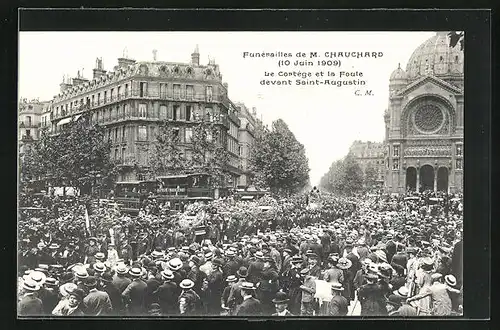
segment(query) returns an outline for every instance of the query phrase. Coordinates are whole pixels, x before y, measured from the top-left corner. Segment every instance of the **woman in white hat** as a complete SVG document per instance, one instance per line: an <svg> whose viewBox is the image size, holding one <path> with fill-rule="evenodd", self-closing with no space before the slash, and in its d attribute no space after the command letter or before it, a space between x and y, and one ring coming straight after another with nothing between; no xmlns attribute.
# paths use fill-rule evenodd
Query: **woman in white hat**
<svg viewBox="0 0 500 330"><path fill-rule="evenodd" d="M67 307L70 293L77 289L77 285L71 282L63 284L59 288L59 293L60 299L58 303L52 311L52 315L59 316L65 315L63 313L63 309Z"/></svg>

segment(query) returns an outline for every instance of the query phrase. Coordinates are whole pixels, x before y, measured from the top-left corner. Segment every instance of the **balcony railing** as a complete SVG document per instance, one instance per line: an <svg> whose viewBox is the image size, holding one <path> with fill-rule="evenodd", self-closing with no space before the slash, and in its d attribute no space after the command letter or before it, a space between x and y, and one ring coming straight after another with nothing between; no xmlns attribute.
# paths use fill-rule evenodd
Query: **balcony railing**
<svg viewBox="0 0 500 330"><path fill-rule="evenodd" d="M219 102L229 108L229 101L224 95L213 95L210 97L202 93L198 94L188 94L184 93L176 94L169 92L157 93L153 94L146 91L142 93L137 90L133 90L133 91L101 99L78 106L73 108L69 111L62 110L59 115L53 115L52 120L56 120L69 115L70 114L74 114L86 110L93 109L104 106L111 103L132 98L145 98L153 100L155 99L166 100L172 100L194 102ZM229 123L224 123L225 127Z"/></svg>

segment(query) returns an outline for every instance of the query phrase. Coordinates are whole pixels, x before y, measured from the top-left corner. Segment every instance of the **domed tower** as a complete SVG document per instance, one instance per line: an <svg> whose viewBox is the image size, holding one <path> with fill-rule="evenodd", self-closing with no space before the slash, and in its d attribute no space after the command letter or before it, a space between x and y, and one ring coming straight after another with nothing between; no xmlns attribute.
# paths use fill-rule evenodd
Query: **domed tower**
<svg viewBox="0 0 500 330"><path fill-rule="evenodd" d="M391 73L389 81L389 94L392 95L396 93L406 86L408 82L407 81L407 77L406 72L402 69L401 68L400 64L398 64L398 68Z"/></svg>
<svg viewBox="0 0 500 330"><path fill-rule="evenodd" d="M389 106L384 118L386 124L387 172L385 186L388 191L401 193L408 189L421 191L428 190L453 192L462 190L463 120L463 54L459 46L449 47L448 32L438 32L415 49L406 66L406 70L402 70L400 66L389 76Z"/></svg>

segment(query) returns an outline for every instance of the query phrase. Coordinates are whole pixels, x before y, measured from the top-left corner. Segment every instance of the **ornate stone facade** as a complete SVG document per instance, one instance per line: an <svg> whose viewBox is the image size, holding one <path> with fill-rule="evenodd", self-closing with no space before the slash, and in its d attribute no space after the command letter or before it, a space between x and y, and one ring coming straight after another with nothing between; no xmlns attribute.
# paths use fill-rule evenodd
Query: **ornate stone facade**
<svg viewBox="0 0 500 330"><path fill-rule="evenodd" d="M463 79L463 53L459 47L450 48L447 32L440 32L426 41L414 51L407 64L406 71L399 67L391 74L389 86L389 106L384 116L386 126L385 179L384 185L387 192L394 193L401 193L408 189L423 191L428 189L454 192L463 190Z"/></svg>

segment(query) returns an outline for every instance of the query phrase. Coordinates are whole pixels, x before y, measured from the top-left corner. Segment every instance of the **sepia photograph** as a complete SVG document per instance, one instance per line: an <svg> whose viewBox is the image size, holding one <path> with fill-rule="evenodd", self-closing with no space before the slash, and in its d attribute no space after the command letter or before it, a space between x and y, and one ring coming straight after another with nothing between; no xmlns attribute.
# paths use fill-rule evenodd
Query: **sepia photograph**
<svg viewBox="0 0 500 330"><path fill-rule="evenodd" d="M29 31L19 31L18 68L18 166L17 313L20 318L148 317L289 318L316 317L457 317L464 316L463 287L464 78L464 31Z"/></svg>

